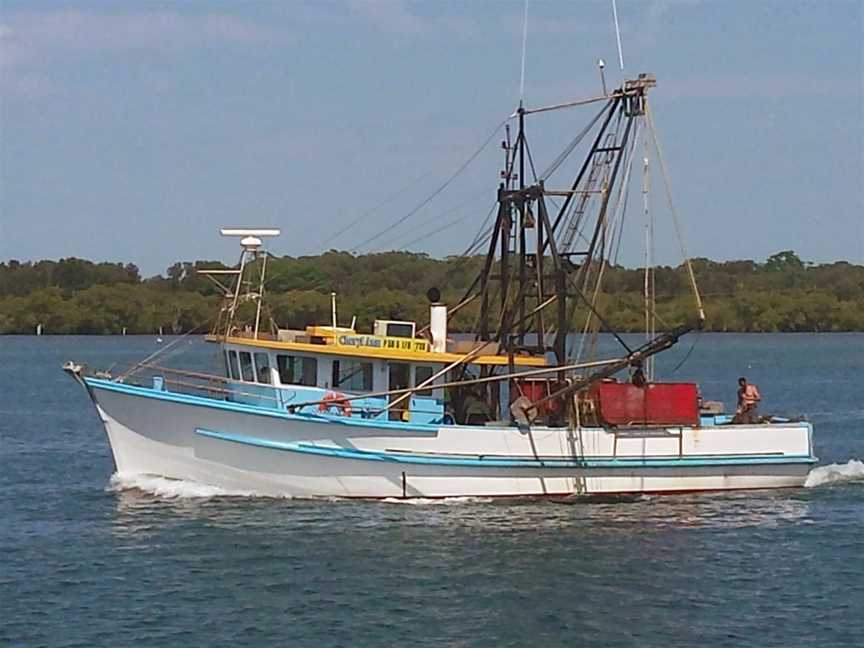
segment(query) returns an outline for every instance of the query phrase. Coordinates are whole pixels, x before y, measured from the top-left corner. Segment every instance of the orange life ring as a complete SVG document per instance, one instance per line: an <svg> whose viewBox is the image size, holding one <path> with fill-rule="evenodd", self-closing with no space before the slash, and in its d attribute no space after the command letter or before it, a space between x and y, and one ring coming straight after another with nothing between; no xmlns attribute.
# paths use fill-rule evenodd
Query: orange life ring
<svg viewBox="0 0 864 648"><path fill-rule="evenodd" d="M340 415L350 417L352 414L352 408L350 402L345 395L339 392L331 391L327 391L319 405L319 411L323 413L328 413L332 407L338 408Z"/></svg>

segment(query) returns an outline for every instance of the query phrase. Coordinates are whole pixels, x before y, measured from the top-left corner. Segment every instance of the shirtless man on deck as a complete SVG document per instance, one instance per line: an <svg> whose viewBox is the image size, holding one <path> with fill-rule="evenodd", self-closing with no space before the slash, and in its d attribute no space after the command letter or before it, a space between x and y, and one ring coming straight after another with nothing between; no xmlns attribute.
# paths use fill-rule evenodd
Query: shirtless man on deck
<svg viewBox="0 0 864 648"><path fill-rule="evenodd" d="M741 377L738 382L739 386L738 393L738 401L736 413L732 423L745 424L759 423L759 418L757 406L761 400L761 396L756 385L748 383L745 377Z"/></svg>

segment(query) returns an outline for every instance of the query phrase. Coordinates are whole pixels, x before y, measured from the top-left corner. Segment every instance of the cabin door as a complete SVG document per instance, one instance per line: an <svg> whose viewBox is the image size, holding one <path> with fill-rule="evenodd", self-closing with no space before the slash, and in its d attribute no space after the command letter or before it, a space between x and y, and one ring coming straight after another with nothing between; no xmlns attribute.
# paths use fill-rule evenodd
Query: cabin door
<svg viewBox="0 0 864 648"><path fill-rule="evenodd" d="M406 389L410 387L410 365L399 363L389 363L389 377L388 390ZM410 397L404 399L398 404L393 409L389 410L389 420L408 421L410 417L409 413ZM389 396L389 402L393 402L402 395L399 394Z"/></svg>

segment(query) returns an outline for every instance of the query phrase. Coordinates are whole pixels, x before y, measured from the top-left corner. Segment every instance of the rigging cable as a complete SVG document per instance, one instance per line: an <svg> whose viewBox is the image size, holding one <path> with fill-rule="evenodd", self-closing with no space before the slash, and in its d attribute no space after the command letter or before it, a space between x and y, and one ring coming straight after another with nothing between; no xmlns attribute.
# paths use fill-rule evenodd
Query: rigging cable
<svg viewBox="0 0 864 648"><path fill-rule="evenodd" d="M541 175L539 179L547 180L572 153L594 126L600 118L604 115L611 105L612 101L611 101L599 111L588 125L579 133L571 141L562 152Z"/></svg>
<svg viewBox="0 0 864 648"><path fill-rule="evenodd" d="M430 220L433 223L438 221L443 217L456 212L475 201L480 197L488 195L489 192L488 185L479 192L474 191L471 195L465 196L456 204L448 208ZM415 230L397 234L387 239L380 244L380 247L385 248L409 236L416 235L417 231ZM458 221L464 220L471 215L471 211L466 215L459 217ZM436 229L435 232L440 231Z"/></svg>
<svg viewBox="0 0 864 648"><path fill-rule="evenodd" d="M486 243L491 235L492 227L484 228L495 208L494 204L481 225L480 229L472 242L466 250L461 254L454 267L459 267L461 264L470 259L473 254ZM302 288L303 291L315 291L328 285L332 286L332 279L329 277L325 277L309 286ZM265 287L270 286L273 281L286 275L293 269L287 268L281 272L274 274L265 281ZM274 259L281 260L273 255L268 252L267 255Z"/></svg>
<svg viewBox="0 0 864 648"><path fill-rule="evenodd" d="M322 247L341 236L368 216L375 212L383 206L388 204L411 188L426 176L422 174L409 183L363 212L350 223L325 239L320 243L318 247Z"/></svg>
<svg viewBox="0 0 864 648"><path fill-rule="evenodd" d="M135 373L139 370L146 364L160 356L164 355L168 350L174 347L189 336L198 331L214 320L216 316L212 315L205 320L182 335L173 341L149 355L143 360L136 363L116 379L121 382Z"/></svg>
<svg viewBox="0 0 864 648"><path fill-rule="evenodd" d="M403 245L399 250L404 250L409 247L428 238L460 223L467 219L473 213L469 212L469 213L452 220L439 227L420 236ZM494 203L493 206L489 213L491 214L495 208ZM452 209L451 212L456 210Z"/></svg>
<svg viewBox="0 0 864 648"><path fill-rule="evenodd" d="M621 233L626 212L629 195L628 191L634 156L633 152L638 141L641 123L637 121L634 136L620 154L625 160L625 172L621 182L617 185L615 201L612 210L612 217L608 221L608 226L614 237L617 224L619 235L617 239L618 248L613 254L616 261L620 249ZM583 295L583 299L590 310L588 314L578 348L574 357L581 358L584 351L584 345L585 339L592 327L596 316L598 329L594 332L592 346L596 345L596 335L599 331L599 324L604 325L629 352L629 347L611 326L610 327L594 307L597 301L606 267L606 260L601 257L594 286L594 294L590 303ZM586 272L581 294L590 289L588 285L590 274ZM575 314L575 302L569 316L570 320ZM615 247L615 241L609 241L610 248ZM586 259L585 264L594 262ZM605 233L603 242L605 245Z"/></svg>
<svg viewBox="0 0 864 648"><path fill-rule="evenodd" d="M527 48L528 0L525 0L524 6L523 27L522 52L521 61L520 92L520 108L523 104L524 99L525 77L526 58Z"/></svg>
<svg viewBox="0 0 864 648"><path fill-rule="evenodd" d="M397 226L415 214L439 194L466 168L471 164L488 145L502 127L512 117L507 117L499 123L477 150L440 186L417 206L391 226L381 231L355 247L352 251L356 252L358 248L382 236L393 227ZM289 268L272 276L265 281L265 287L270 285L273 281L289 273ZM315 290L328 284L329 279L323 279L305 290ZM329 239L331 240L351 227L353 223ZM391 198L403 192L407 187L394 194ZM481 235L479 231L475 243ZM387 202L389 198L379 205ZM367 210L366 214L373 210Z"/></svg>
<svg viewBox="0 0 864 648"><path fill-rule="evenodd" d="M525 151L526 152L534 181L536 183L538 182L538 178L535 167L532 155L531 154L530 149L527 144L527 140L524 141Z"/></svg>
<svg viewBox="0 0 864 648"><path fill-rule="evenodd" d="M460 256L464 257L468 257L474 254L486 244L491 236L495 225L487 225L492 215L496 210L497 200L492 206L482 222L478 231L471 243Z"/></svg>
<svg viewBox="0 0 864 648"><path fill-rule="evenodd" d="M644 292L644 309L646 342L650 341L654 336L656 329L656 318L653 313L656 309L656 298L654 286L654 224L653 213L650 209L650 190L649 143L646 135L643 139L644 152L643 159L642 193L643 203L643 212L645 220L645 247ZM654 357L647 358L644 366L647 379L651 381L654 377Z"/></svg>
<svg viewBox="0 0 864 648"><path fill-rule="evenodd" d="M620 32L617 9L616 0L612 0L613 15L619 59L620 69L623 77L624 69L624 64Z"/></svg>
<svg viewBox="0 0 864 648"><path fill-rule="evenodd" d="M398 226L413 216L429 203L453 182L481 153L495 137L501 128L510 118L509 116L500 122L474 153L452 174L436 189L416 206L389 226L363 241L355 246L352 251L356 251L381 237L393 228Z"/></svg>

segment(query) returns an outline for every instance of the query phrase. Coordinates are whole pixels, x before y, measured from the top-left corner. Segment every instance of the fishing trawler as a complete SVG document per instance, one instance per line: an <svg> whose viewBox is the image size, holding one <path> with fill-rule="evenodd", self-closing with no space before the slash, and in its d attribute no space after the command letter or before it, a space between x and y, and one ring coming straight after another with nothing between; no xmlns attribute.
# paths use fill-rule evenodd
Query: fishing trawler
<svg viewBox="0 0 864 648"><path fill-rule="evenodd" d="M115 376L69 362L64 368L85 387L106 429L119 475L151 475L276 496L382 498L569 496L794 487L802 486L814 459L812 429L808 422L770 419L748 424L703 403L696 384L655 380L654 357L703 324L704 313L694 273L684 254L694 301L693 320L657 328L652 268L645 269L645 341L635 346L611 329L599 305L605 271L620 241L633 167L643 167L643 197L646 192L650 141L665 173L647 99L655 77L643 73L600 97L531 109L521 106L505 124L504 165L497 190L495 218L474 240L486 248L482 269L462 299L446 305L438 288L430 288L428 322L376 320L370 332L339 324L335 294L330 322L311 323L302 330L281 329L266 307L267 239L280 233L274 229L224 229L221 234L240 238L241 256L235 268L202 272L222 288L224 299L206 341L219 345L225 371L220 375L166 368L149 359ZM599 110L543 173L537 175L526 134L526 118L548 112L600 105ZM447 330L452 315L464 308L477 314L471 335L454 336ZM598 357L596 341L600 332L611 333L622 349L609 357ZM563 188L548 188L572 165L574 172Z"/></svg>

